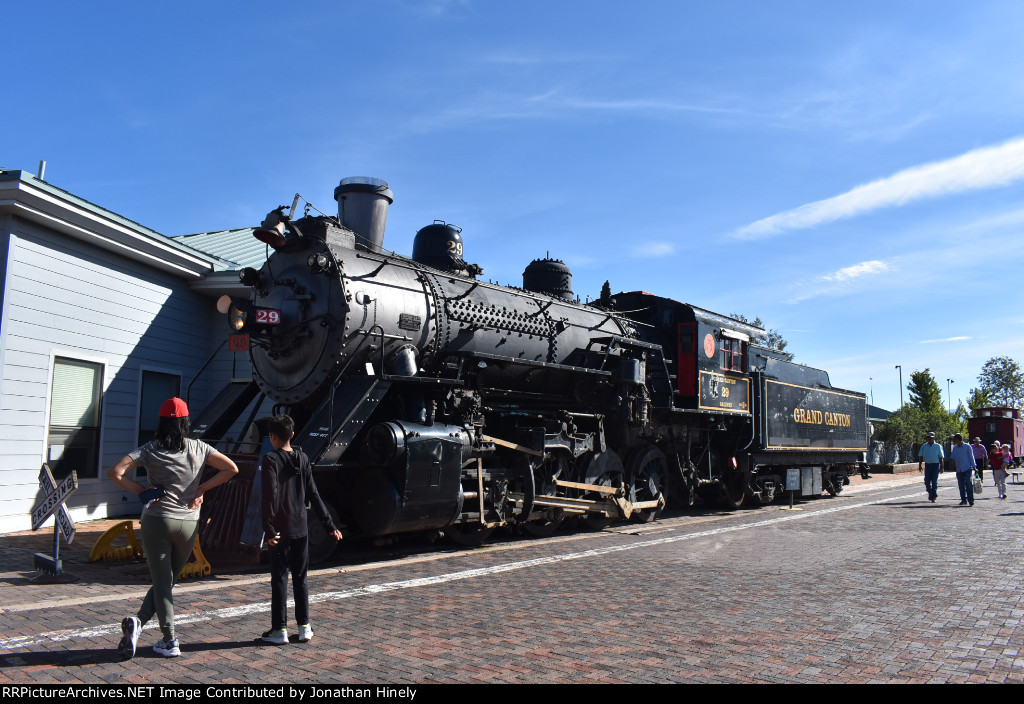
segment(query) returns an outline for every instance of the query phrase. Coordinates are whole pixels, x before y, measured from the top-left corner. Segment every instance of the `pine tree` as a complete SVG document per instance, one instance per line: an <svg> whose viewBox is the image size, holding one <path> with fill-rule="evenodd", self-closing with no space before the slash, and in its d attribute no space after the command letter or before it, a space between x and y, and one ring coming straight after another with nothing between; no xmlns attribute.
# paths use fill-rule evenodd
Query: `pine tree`
<svg viewBox="0 0 1024 704"><path fill-rule="evenodd" d="M924 371L914 371L907 386L910 397L910 404L928 413L944 410L941 389L927 367Z"/></svg>

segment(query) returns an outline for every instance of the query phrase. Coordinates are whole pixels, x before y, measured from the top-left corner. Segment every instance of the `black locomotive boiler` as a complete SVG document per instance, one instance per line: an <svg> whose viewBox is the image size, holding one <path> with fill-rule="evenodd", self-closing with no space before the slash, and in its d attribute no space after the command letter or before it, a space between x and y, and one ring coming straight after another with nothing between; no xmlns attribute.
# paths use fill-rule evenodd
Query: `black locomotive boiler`
<svg viewBox="0 0 1024 704"><path fill-rule="evenodd" d="M411 258L383 249L384 222L393 195L383 180L344 179L336 190L340 216L293 218L284 206L270 213L255 234L271 251L263 267L240 272L250 298L223 298L219 304L235 334L248 334L254 383L246 393L230 390L196 421L197 432L215 440L259 392L297 420L296 441L312 459L322 494L348 532L372 537L437 529L461 543L478 543L500 525L515 525L534 535L549 534L568 516L598 527L614 519L653 520L670 500L690 505L697 496L735 508L749 501L770 502L780 494L788 473L797 472L808 494L838 493L867 450L866 396L831 387L826 372L791 363L753 340L764 331L733 319L648 293L605 294L588 304L573 295L569 268L555 259L536 259L525 270L522 289L482 281L480 267L465 262L461 230L438 220L417 233Z"/></svg>

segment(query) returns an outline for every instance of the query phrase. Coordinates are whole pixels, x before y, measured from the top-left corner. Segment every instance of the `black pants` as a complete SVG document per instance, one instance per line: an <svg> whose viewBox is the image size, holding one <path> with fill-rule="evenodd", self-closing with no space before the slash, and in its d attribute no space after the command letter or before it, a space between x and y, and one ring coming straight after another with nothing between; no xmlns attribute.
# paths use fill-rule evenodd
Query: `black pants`
<svg viewBox="0 0 1024 704"><path fill-rule="evenodd" d="M308 566L308 536L283 540L277 545L270 548L271 583L272 589L272 629L285 628L287 623L287 584L288 572L291 571L294 595L296 624L300 625L309 625L309 605L307 580Z"/></svg>

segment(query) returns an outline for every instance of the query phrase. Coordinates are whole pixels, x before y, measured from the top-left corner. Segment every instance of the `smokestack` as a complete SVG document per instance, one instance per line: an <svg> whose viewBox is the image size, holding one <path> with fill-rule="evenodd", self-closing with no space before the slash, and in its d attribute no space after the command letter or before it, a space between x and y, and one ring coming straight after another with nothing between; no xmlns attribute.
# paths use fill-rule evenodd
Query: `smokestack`
<svg viewBox="0 0 1024 704"><path fill-rule="evenodd" d="M371 251L377 252L381 251L389 204L393 203L393 195L386 181L370 177L350 177L342 179L333 196L338 202L339 219L342 225L356 233L356 241Z"/></svg>

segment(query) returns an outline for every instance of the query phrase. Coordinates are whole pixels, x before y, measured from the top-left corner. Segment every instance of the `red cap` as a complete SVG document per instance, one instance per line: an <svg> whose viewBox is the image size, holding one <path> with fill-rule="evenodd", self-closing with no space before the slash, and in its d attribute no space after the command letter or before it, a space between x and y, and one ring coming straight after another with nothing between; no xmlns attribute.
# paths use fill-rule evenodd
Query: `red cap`
<svg viewBox="0 0 1024 704"><path fill-rule="evenodd" d="M186 403L181 398L174 397L164 402L159 411L159 416L168 418L187 417L189 413Z"/></svg>

